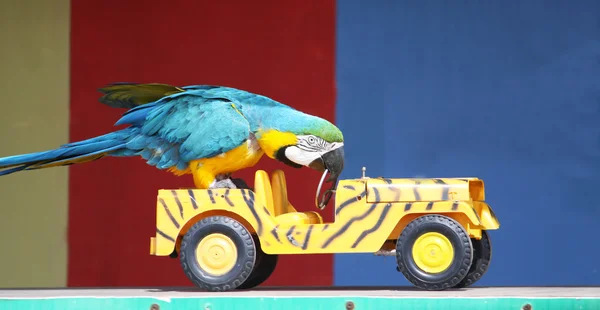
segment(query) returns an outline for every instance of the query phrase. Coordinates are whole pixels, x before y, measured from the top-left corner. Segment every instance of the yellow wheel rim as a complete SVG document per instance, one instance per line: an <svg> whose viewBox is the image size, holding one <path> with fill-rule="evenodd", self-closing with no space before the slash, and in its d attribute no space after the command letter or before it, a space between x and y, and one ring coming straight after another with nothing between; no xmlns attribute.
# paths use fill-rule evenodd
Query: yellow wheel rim
<svg viewBox="0 0 600 310"><path fill-rule="evenodd" d="M454 256L454 249L449 239L440 233L434 232L429 232L420 236L415 242L412 249L412 254L415 264L422 270L428 273L440 273L447 269L452 263Z"/></svg>
<svg viewBox="0 0 600 310"><path fill-rule="evenodd" d="M237 249L233 241L228 237L222 234L216 233L207 236L201 240L196 249L196 260L201 269L210 274L216 276L220 276L225 274L232 270L236 263L238 254Z"/></svg>

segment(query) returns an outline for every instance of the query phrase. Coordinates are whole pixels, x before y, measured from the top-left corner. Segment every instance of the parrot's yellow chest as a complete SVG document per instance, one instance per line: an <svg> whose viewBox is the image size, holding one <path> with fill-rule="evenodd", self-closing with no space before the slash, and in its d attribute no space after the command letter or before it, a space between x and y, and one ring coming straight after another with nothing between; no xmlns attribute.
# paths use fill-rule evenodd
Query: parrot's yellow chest
<svg viewBox="0 0 600 310"><path fill-rule="evenodd" d="M210 158L201 159L190 161L189 167L185 171L173 169L170 171L177 175L189 174L193 174L196 187L205 189L212 183L217 175L230 173L256 165L264 154L257 141L252 137L243 144L229 151Z"/></svg>
<svg viewBox="0 0 600 310"><path fill-rule="evenodd" d="M248 140L247 142L227 152L208 159L202 159L190 162L190 168L194 165L203 169L207 169L216 174L221 174L230 173L256 165L264 153L255 140Z"/></svg>

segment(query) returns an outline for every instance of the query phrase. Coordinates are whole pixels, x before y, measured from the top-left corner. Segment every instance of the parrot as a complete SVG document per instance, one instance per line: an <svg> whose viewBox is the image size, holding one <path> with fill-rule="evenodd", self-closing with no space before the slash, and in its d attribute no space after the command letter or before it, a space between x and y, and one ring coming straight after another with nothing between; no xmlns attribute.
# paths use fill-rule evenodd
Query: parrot
<svg viewBox="0 0 600 310"><path fill-rule="evenodd" d="M325 182L336 182L344 167L344 138L340 129L326 119L305 113L263 95L227 86L204 85L174 86L168 84L118 82L107 84L97 90L102 93L99 102L112 108L127 109L113 126L127 125L125 128L87 139L62 145L55 149L0 158L0 175L7 175L15 172L91 162L108 156L117 157L141 157L151 166L180 176L191 174L196 188L201 189L224 188L238 188L231 178L232 173L255 166L265 154L270 158L293 168L307 167L330 175Z"/></svg>

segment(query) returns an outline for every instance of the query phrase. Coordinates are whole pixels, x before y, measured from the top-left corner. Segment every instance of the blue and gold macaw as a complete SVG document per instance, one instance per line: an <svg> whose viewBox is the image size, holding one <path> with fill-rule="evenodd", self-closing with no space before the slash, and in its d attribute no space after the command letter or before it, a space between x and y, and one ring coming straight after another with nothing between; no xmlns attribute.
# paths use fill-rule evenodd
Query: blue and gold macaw
<svg viewBox="0 0 600 310"><path fill-rule="evenodd" d="M130 125L123 129L82 141L65 144L53 150L0 158L0 176L24 170L29 170L89 162L107 156L141 156L150 165L167 170L177 175L192 174L195 186L200 189L215 188L236 188L230 177L232 173L255 165L264 154L287 165L297 168L305 166L323 172L326 168L330 173L328 181L335 182L342 170L344 161L342 132L329 121L302 112L264 96L229 87L201 85L180 87L163 84L114 83L100 89L103 94L99 101L111 107L128 109L115 125Z"/></svg>

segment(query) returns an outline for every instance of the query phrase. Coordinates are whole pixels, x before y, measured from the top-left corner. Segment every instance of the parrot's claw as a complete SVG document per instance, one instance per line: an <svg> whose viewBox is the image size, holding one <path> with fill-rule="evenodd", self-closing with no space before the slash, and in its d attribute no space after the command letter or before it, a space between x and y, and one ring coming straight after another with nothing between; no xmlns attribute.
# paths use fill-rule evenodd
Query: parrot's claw
<svg viewBox="0 0 600 310"><path fill-rule="evenodd" d="M211 189L220 188L225 188L234 189L238 188L236 186L231 179L222 179L224 180L215 181L210 187Z"/></svg>

